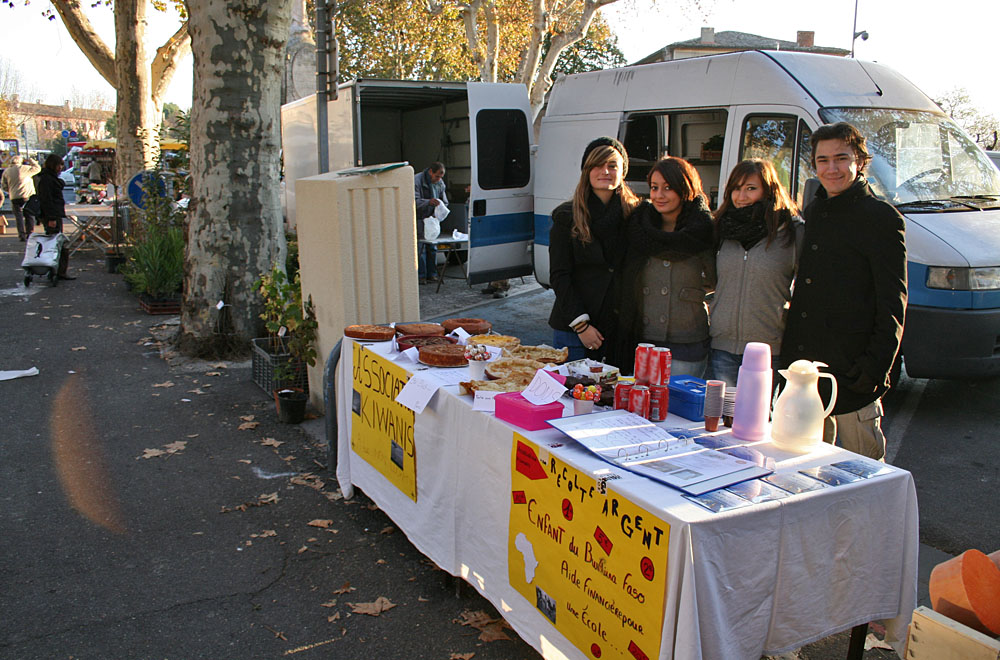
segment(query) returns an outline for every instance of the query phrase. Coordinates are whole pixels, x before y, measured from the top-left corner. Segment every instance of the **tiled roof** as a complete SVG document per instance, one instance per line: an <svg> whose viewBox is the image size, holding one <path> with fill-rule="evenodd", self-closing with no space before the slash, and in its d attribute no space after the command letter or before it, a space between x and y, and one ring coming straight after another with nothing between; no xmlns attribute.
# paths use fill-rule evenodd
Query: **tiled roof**
<svg viewBox="0 0 1000 660"><path fill-rule="evenodd" d="M9 103L9 111L13 114L73 119L100 121L105 121L114 115L115 111L79 108L70 109L63 105L53 105L37 103L28 103L17 101Z"/></svg>

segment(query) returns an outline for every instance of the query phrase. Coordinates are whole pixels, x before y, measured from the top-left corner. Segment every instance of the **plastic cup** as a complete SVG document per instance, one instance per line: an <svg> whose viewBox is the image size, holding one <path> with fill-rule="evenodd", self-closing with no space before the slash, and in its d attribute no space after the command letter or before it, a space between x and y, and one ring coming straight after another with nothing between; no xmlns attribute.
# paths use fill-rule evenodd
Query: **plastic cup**
<svg viewBox="0 0 1000 660"><path fill-rule="evenodd" d="M590 400L574 399L574 415L578 415L592 413L594 408L594 400Z"/></svg>
<svg viewBox="0 0 1000 660"><path fill-rule="evenodd" d="M468 364L471 380L485 380L485 369L487 362L480 360L470 360Z"/></svg>

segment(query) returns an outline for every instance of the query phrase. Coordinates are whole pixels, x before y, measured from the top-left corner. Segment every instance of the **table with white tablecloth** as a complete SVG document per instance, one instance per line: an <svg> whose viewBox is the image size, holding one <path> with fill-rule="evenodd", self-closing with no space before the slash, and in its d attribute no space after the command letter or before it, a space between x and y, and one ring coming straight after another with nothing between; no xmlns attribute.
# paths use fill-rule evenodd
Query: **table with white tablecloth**
<svg viewBox="0 0 1000 660"><path fill-rule="evenodd" d="M899 469L868 479L715 514L685 499L680 491L606 463L553 429L528 432L471 407L471 396L460 396L456 385L441 388L420 415L409 413L413 428L403 430L403 422L384 426L406 448L392 459L411 471L412 489L387 477L352 439L352 424L389 419L385 404L372 407L362 381L394 397L388 372L409 374L424 367L395 359L390 342L359 344L345 337L335 384L337 403L337 478L346 497L358 486L387 513L421 552L449 573L464 578L493 603L514 629L546 658L645 657L689 659L756 658L789 650L869 621L884 620L889 639L902 640L916 601L918 526L916 495L912 475ZM538 456L554 487L557 467L579 483L566 500L583 510L584 492L607 515L611 499L646 516L643 562L665 592L646 594L651 605L636 606L626 572L592 560L589 564L609 578L600 595L578 583L562 561L565 583L556 589L577 599L572 607L563 599L529 598L524 584L514 584L525 571L530 581L534 566L514 550L516 540L507 531L525 508L522 485L534 486L513 468L522 449ZM784 473L855 457L827 444L804 456L786 453L765 442L755 447L776 460L776 472ZM629 612L648 615L654 606L659 649L626 648L618 640L628 631ZM580 601L614 614L622 631L583 620L593 630L594 644L582 643L579 628L567 628L566 620L580 619ZM615 525L619 547L641 514L608 519L605 530ZM562 528L538 517L539 500L532 523L555 540ZM537 541L534 548L539 577L553 558ZM652 545L652 519L666 529L661 550ZM697 425L671 415L662 426L691 428ZM584 556L600 544L589 538Z"/></svg>

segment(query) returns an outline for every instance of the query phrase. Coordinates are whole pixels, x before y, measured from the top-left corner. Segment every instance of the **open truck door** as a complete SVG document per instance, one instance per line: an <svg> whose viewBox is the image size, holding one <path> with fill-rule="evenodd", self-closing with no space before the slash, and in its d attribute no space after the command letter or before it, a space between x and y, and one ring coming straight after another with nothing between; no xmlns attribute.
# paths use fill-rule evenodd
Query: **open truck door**
<svg viewBox="0 0 1000 660"><path fill-rule="evenodd" d="M471 167L468 276L470 285L532 274L531 246L534 230L533 205L533 175L531 159L532 122L526 87L522 85L469 82L468 87L471 151Z"/></svg>

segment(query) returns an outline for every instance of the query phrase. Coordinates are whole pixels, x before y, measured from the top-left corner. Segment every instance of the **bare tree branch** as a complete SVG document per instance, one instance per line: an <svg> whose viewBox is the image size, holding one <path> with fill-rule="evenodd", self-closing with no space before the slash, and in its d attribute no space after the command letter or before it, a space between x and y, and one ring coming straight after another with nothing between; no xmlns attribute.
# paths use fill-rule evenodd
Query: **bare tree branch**
<svg viewBox="0 0 1000 660"><path fill-rule="evenodd" d="M114 88L118 88L116 69L113 55L111 50L104 42L94 29L88 18L83 12L78 0L52 0L52 4L61 17L64 24L71 37L101 76Z"/></svg>
<svg viewBox="0 0 1000 660"><path fill-rule="evenodd" d="M158 107L162 107L162 101L180 61L191 52L191 41L188 29L188 24L185 20L179 28L163 45L159 47L151 64L151 92L154 104Z"/></svg>

